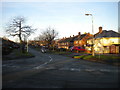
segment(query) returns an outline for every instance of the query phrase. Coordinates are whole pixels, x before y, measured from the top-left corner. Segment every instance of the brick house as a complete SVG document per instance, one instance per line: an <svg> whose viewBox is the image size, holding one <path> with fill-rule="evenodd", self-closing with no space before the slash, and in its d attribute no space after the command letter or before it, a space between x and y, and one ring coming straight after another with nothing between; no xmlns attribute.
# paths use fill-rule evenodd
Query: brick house
<svg viewBox="0 0 120 90"><path fill-rule="evenodd" d="M64 38L59 40L58 43L58 48L63 48L68 49L73 46L74 46L74 39L78 37L78 35L76 36L73 35L73 37L69 36L71 37L65 38L67 37Z"/></svg>
<svg viewBox="0 0 120 90"><path fill-rule="evenodd" d="M79 32L78 31L78 35L74 36L74 34L72 38L71 36L67 38L66 37L59 40L58 43L58 48L63 48L68 49L73 46L85 46L87 42L87 37L88 39L91 35L92 37L92 35L88 33L82 34Z"/></svg>
<svg viewBox="0 0 120 90"><path fill-rule="evenodd" d="M99 27L99 33L95 34L94 37L94 47L95 53L120 53L119 50L120 52L119 48L120 50L120 41L119 43L120 39L120 33L116 32L112 30L106 31L108 30L102 30L102 27ZM91 47L90 47L92 44L92 38L90 38L87 40L87 44L86 49L89 49L89 51Z"/></svg>
<svg viewBox="0 0 120 90"><path fill-rule="evenodd" d="M89 34L91 33L80 34L79 32L79 36L74 40L74 46L80 46L84 48L85 47L87 43L87 39L93 36L94 35Z"/></svg>

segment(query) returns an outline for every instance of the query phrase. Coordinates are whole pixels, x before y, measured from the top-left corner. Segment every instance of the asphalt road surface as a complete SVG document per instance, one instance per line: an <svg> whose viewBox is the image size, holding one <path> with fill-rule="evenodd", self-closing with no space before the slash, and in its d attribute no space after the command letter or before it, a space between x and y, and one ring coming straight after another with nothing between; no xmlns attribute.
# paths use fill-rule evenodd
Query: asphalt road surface
<svg viewBox="0 0 120 90"><path fill-rule="evenodd" d="M3 90L5 88L118 88L119 86L119 67L115 66L98 63L88 61L84 60L72 59L74 58L66 57L61 55L57 55L45 53L42 53L33 49L29 49L35 56L35 57L27 59L9 60L3 61L2 64L2 86Z"/></svg>

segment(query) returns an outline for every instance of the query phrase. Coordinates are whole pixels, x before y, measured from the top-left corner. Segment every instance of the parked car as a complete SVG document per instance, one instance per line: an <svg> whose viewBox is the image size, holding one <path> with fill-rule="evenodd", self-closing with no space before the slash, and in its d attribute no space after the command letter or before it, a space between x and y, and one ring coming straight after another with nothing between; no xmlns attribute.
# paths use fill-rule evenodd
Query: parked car
<svg viewBox="0 0 120 90"><path fill-rule="evenodd" d="M66 49L64 48L58 48L58 51L66 51Z"/></svg>
<svg viewBox="0 0 120 90"><path fill-rule="evenodd" d="M41 52L44 53L46 53L48 50L48 48L44 46L41 47Z"/></svg>
<svg viewBox="0 0 120 90"><path fill-rule="evenodd" d="M74 46L69 49L72 51L87 51L85 49L79 46Z"/></svg>

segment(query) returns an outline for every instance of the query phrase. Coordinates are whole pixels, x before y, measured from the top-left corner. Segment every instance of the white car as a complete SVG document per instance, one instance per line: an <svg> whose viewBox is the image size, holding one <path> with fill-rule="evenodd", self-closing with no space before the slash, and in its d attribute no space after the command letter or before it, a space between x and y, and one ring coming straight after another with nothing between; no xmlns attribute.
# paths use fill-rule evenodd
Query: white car
<svg viewBox="0 0 120 90"><path fill-rule="evenodd" d="M46 51L45 47L42 47L41 50L42 53L45 53Z"/></svg>

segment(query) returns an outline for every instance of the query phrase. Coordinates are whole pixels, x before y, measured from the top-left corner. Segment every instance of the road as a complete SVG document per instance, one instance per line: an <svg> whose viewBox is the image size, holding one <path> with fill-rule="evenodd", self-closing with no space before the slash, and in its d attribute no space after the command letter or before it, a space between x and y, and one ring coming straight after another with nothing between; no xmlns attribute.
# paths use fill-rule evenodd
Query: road
<svg viewBox="0 0 120 90"><path fill-rule="evenodd" d="M33 49L30 49L30 53L31 51L35 56L35 57L27 59L9 60L3 61L2 64L2 88L118 88L119 86L118 79L119 67L115 66L98 63L88 61L84 60L72 59L74 58L66 57L61 55L57 55L45 53L42 53Z"/></svg>

